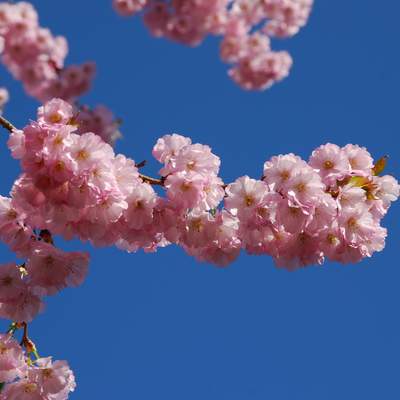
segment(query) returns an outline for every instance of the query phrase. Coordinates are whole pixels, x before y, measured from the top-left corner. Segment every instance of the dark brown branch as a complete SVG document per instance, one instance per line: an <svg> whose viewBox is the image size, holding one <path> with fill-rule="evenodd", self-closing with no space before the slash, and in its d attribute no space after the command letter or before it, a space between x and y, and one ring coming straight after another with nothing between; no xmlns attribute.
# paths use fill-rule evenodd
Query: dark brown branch
<svg viewBox="0 0 400 400"><path fill-rule="evenodd" d="M135 166L139 169L145 166L147 162L148 161L144 160L140 162L135 164Z"/></svg>
<svg viewBox="0 0 400 400"><path fill-rule="evenodd" d="M16 129L16 127L11 124L8 120L1 116L0 117L0 124L3 128L7 130L11 133L12 131Z"/></svg>
<svg viewBox="0 0 400 400"><path fill-rule="evenodd" d="M153 178L142 174L139 174L139 176L143 181L143 182L147 183L151 185L155 185L164 186L164 184L165 178L163 177L160 179Z"/></svg>
<svg viewBox="0 0 400 400"><path fill-rule="evenodd" d="M29 340L28 335L28 326L26 322L21 323L21 324L23 328L23 336L20 345L25 345L25 343Z"/></svg>

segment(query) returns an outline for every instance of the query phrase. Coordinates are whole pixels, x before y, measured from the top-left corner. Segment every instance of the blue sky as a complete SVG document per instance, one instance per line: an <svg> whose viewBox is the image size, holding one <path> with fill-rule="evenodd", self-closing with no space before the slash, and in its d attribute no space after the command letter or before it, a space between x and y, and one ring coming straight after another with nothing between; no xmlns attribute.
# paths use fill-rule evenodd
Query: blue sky
<svg viewBox="0 0 400 400"><path fill-rule="evenodd" d="M357 265L343 266L331 263L290 273L275 268L270 258L243 256L228 269L222 270L196 262L179 249L172 246L155 254L129 254L113 249L89 249L92 255L90 276L81 288L68 290L47 301L47 310L32 324L31 334L42 354L68 360L77 375L78 388L70 399L209 400L377 400L396 400L400 398L400 326L398 311L400 302L398 257L400 208L396 203L383 223L390 231L385 251ZM93 89L83 100L89 104L105 103L122 119L124 138L116 148L137 160L148 159L147 173L155 175L158 165L151 158L151 149L157 138L165 133L178 132L210 146L222 159L222 177L226 183L244 174L259 178L264 160L275 154L293 152L307 158L312 149L328 141L343 145L350 142L366 146L376 158L384 154L391 155L387 172L399 176L400 151L399 122L400 57L398 47L400 2L393 0L322 0L317 0L309 24L294 39L274 42L275 47L289 49L295 61L290 77L267 92L247 93L236 87L226 76L226 66L219 61L217 40L211 39L194 49L150 37L139 19L122 19L112 12L109 0L67 1L36 0L43 25L68 38L70 47L69 63L96 60L99 70ZM25 96L19 84L1 66L0 82L9 88L12 98L5 115L19 127L35 116L37 103ZM1 194L6 195L19 172L18 164L7 155L5 134L0 136L1 186ZM13 255L0 244L0 262L12 261ZM73 241L64 246L70 249L83 248Z"/></svg>

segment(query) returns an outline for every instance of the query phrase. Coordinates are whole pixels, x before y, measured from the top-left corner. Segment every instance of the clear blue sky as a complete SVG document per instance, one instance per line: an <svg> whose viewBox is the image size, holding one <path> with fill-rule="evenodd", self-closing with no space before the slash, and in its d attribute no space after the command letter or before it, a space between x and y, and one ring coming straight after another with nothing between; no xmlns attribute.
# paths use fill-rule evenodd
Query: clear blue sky
<svg viewBox="0 0 400 400"><path fill-rule="evenodd" d="M194 261L177 248L170 247L152 255L124 253L115 249L92 250L91 272L83 287L69 290L47 301L47 311L32 324L31 333L42 354L68 360L77 375L78 389L70 399L207 400L400 400L400 306L399 227L400 208L396 203L383 223L390 230L386 249L358 265L344 266L328 263L321 268L314 267L292 273L276 269L268 257L243 256L227 270L221 270ZM98 73L93 90L83 99L93 105L99 102L109 105L123 121L124 138L116 148L137 160L150 159L151 146L159 136L175 131L212 146L222 160L222 176L226 183L244 174L259 178L263 162L272 155L291 151L307 158L312 149L328 141L342 145L349 142L367 146L375 158L387 153L391 157L387 172L400 176L399 102L400 74L398 0L317 0L308 26L295 38L274 44L291 52L296 61L290 77L265 93L247 93L240 90L225 76L226 68L218 59L218 40L211 39L194 49L151 38L138 19L120 19L111 9L111 0L71 0L67 2L36 0L42 24L67 37L70 45L69 63L93 59L98 63ZM13 97L5 115L20 127L34 116L37 103L24 95L20 86L1 67L0 81L7 85ZM3 134L0 138L1 152L1 193L6 195L18 171L18 165L8 157ZM5 262L14 259L4 245L0 245L0 261ZM145 172L156 173L158 165L151 160ZM68 243L67 248L80 248L80 244Z"/></svg>

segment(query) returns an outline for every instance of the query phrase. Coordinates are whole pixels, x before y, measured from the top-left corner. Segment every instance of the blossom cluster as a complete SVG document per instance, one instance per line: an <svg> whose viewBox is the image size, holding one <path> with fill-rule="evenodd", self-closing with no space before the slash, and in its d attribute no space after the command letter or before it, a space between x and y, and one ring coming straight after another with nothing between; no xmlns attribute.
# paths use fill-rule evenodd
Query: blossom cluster
<svg viewBox="0 0 400 400"><path fill-rule="evenodd" d="M10 3L2 2L0 6L0 52L3 62L17 80L21 80L27 93L40 101L45 102L54 97L59 97L74 105L74 118L80 132L94 132L107 142L113 145L116 139L120 138L119 123L109 109L103 105L99 105L92 109L85 105L81 106L75 104L77 97L86 92L89 88L95 72L95 64L90 62L79 65L71 65L64 68L64 60L68 52L68 45L65 37L54 37L49 30L39 26L38 15L32 4L26 2ZM0 88L0 111L8 100L8 93L6 89Z"/></svg>
<svg viewBox="0 0 400 400"><path fill-rule="evenodd" d="M0 393L0 400L63 400L67 399L70 392L73 392L76 386L74 374L66 361L52 361L51 357L43 358L38 358L33 361L30 358L28 352L24 352L19 343L13 338L11 334L0 334L0 382L5 385Z"/></svg>
<svg viewBox="0 0 400 400"><path fill-rule="evenodd" d="M15 262L0 265L0 317L18 322L30 322L43 308L43 297L55 294L66 287L75 287L80 285L84 280L87 273L89 258L88 253L78 252L65 252L55 247L49 238L47 230L37 234L26 222L26 215L12 204L12 199L0 196L0 239L14 251L18 257L26 259L24 263L18 266Z"/></svg>
<svg viewBox="0 0 400 400"><path fill-rule="evenodd" d="M142 11L145 24L153 35L157 37L163 37L192 46L199 45L207 35L217 35L222 36L221 49L220 54L223 61L233 65L228 72L230 77L243 88L249 90L264 90L287 76L292 64L292 59L287 51L271 51L270 40L271 36L281 38L293 36L306 24L313 4L313 0L173 0L169 1L151 0L113 0L113 5L117 12L124 16L128 16Z"/></svg>
<svg viewBox="0 0 400 400"><path fill-rule="evenodd" d="M243 177L228 186L225 207L239 218L242 245L251 254L270 254L277 265L289 269L315 264L322 264L325 258L342 263L350 263L357 262L384 248L386 233L386 229L380 226L380 222L390 206L399 196L399 183L390 175L380 177L374 174L374 166L372 158L365 148L350 144L343 147L328 143L313 151L308 163L293 154L275 156L264 164L264 175L261 181Z"/></svg>
<svg viewBox="0 0 400 400"><path fill-rule="evenodd" d="M114 244L131 252L142 248L149 252L172 243L178 244L197 259L223 266L233 261L243 249L252 254L267 254L273 257L277 265L290 269L311 264L321 264L325 258L345 263L358 261L383 249L387 230L379 226L390 205L399 195L399 184L391 175L379 176L379 162L375 166L371 156L365 148L350 144L343 147L328 143L315 150L307 162L292 154L275 156L264 164L263 180L256 180L245 176L226 186L219 176L220 159L205 145L192 143L190 139L176 134L167 135L158 140L153 150L154 157L164 165L160 172L160 179L153 179L140 174L134 162L121 154L116 155L111 147L91 132L77 134L75 125L70 123L72 116L71 106L59 99L54 99L38 109L38 121L32 122L21 131L16 130L10 135L9 146L14 157L21 159L23 173L15 183L11 193L11 205L26 216L22 229L47 229L68 239L75 236L101 246ZM166 196L159 196L151 184L161 185L165 190Z"/></svg>
<svg viewBox="0 0 400 400"><path fill-rule="evenodd" d="M72 65L64 68L64 61L68 51L68 45L66 39L61 36L54 37L48 29L40 27L37 12L30 3L24 2L13 3L1 2L0 7L0 37L2 44L2 61L16 79L21 80L27 93L43 102L55 97L60 97L70 102L88 90L95 71L95 65L89 62L81 65Z"/></svg>
<svg viewBox="0 0 400 400"><path fill-rule="evenodd" d="M92 132L101 137L103 141L113 146L116 140L122 137L122 135L119 129L120 125L120 121L116 119L112 111L103 105L97 105L92 109L85 105L78 107L74 107L72 121L77 125L77 133L82 134L88 132Z"/></svg>

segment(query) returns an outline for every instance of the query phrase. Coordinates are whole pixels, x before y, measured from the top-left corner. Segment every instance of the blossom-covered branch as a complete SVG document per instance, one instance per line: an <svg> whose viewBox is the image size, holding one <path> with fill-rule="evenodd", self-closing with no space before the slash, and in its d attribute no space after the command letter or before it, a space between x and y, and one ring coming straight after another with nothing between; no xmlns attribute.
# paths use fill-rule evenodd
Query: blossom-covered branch
<svg viewBox="0 0 400 400"><path fill-rule="evenodd" d="M262 181L245 176L226 186L218 175L220 160L208 146L191 143L190 139L176 134L168 135L158 140L153 150L154 157L164 165L158 179L140 174L134 161L121 154L116 155L111 147L91 132L80 134L73 121L73 108L58 98L39 108L38 120L27 125L23 131L13 130L9 140L9 146L14 157L20 159L23 173L15 183L8 204L16 213L24 215L23 225L35 229L46 229L67 239L75 237L98 246L115 245L129 251L143 250L151 252L174 242L199 260L224 266L235 260L242 248L251 254L267 254L273 257L277 265L291 269L312 264L321 264L325 258L345 263L358 261L383 249L386 232L380 225L380 221L399 194L399 185L391 175L379 176L382 161L374 164L372 157L365 148L350 144L342 148L332 144L326 144L316 149L307 162L292 153L276 156L265 162ZM156 184L165 188L166 197L159 196L152 187Z"/></svg>
<svg viewBox="0 0 400 400"><path fill-rule="evenodd" d="M264 90L287 76L292 65L292 59L287 51L272 51L271 46L271 37L285 38L293 36L307 23L312 6L314 0L170 0L166 1L154 0L113 0L114 9L125 17L142 12L144 22L152 34L157 37L163 37L192 46L200 44L206 36L213 35L222 36L220 54L223 61L233 65L229 72L229 76L244 89L251 90Z"/></svg>

